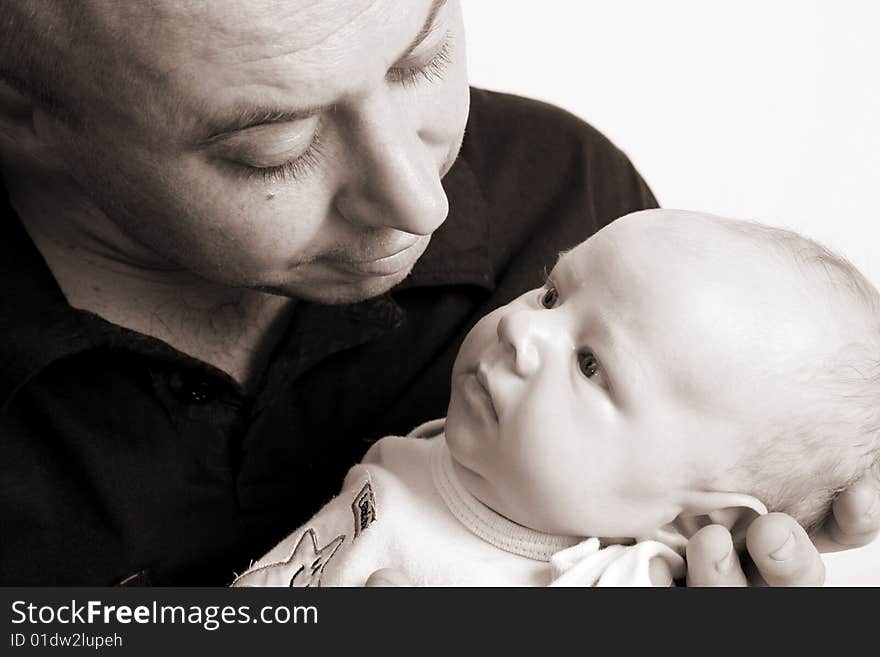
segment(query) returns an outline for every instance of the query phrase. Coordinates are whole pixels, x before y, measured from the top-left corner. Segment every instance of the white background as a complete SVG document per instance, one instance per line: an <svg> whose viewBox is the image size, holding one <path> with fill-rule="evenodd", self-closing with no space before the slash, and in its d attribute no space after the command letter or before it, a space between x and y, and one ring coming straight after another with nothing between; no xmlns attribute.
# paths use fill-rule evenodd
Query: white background
<svg viewBox="0 0 880 657"><path fill-rule="evenodd" d="M630 156L664 206L703 210L792 228L823 242L852 260L876 285L880 284L880 2L872 0L487 0L463 0L471 84L537 98L565 107L600 129ZM880 539L867 548L826 557L829 584L880 584Z"/></svg>

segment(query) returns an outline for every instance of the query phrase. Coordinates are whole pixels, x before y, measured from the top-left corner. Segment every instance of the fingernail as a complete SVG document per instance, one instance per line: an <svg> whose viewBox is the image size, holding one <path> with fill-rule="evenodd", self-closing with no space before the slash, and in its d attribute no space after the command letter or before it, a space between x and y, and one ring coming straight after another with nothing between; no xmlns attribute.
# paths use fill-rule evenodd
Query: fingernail
<svg viewBox="0 0 880 657"><path fill-rule="evenodd" d="M769 557L778 562L782 562L787 561L793 557L794 555L796 544L796 540L793 533L790 533L785 542L775 551L770 553Z"/></svg>
<svg viewBox="0 0 880 657"><path fill-rule="evenodd" d="M728 572L731 568L733 564L733 549L731 548L724 557L716 562L715 565L716 571L721 574Z"/></svg>

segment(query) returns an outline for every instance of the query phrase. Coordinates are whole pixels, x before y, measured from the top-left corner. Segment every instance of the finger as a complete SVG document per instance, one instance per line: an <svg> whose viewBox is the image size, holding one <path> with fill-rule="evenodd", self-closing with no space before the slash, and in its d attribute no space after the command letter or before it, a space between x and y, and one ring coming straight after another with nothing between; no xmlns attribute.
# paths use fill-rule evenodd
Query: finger
<svg viewBox="0 0 880 657"><path fill-rule="evenodd" d="M826 523L826 531L830 539L839 545L839 548L859 547L870 543L880 531L880 484L872 472L838 496L832 507L833 514Z"/></svg>
<svg viewBox="0 0 880 657"><path fill-rule="evenodd" d="M366 587L408 587L413 585L408 578L401 570L389 568L376 570L367 580L365 584Z"/></svg>
<svg viewBox="0 0 880 657"><path fill-rule="evenodd" d="M709 525L699 530L689 541L686 548L687 564L687 585L697 587L746 586L747 581L733 546L730 534L722 525Z"/></svg>
<svg viewBox="0 0 880 657"><path fill-rule="evenodd" d="M757 518L748 528L746 539L747 548L756 568L769 586L822 586L825 578L825 566L818 551L802 527L788 515L777 513L772 513Z"/></svg>
<svg viewBox="0 0 880 657"><path fill-rule="evenodd" d="M672 573L668 563L662 558L656 557L649 560L649 579L652 587L671 587L674 583Z"/></svg>

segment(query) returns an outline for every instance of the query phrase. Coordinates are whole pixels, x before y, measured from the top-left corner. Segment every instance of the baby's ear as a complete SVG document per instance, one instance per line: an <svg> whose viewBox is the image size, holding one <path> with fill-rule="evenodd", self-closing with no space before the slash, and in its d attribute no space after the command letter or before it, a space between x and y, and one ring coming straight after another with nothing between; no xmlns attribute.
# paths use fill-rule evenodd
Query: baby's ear
<svg viewBox="0 0 880 657"><path fill-rule="evenodd" d="M760 500L748 494L714 491L696 491L689 494L683 506L682 512L677 520L680 529L686 529L685 533L690 536L703 526L710 524L720 524L730 531L735 543L744 539L746 529L755 517L767 513L767 508Z"/></svg>

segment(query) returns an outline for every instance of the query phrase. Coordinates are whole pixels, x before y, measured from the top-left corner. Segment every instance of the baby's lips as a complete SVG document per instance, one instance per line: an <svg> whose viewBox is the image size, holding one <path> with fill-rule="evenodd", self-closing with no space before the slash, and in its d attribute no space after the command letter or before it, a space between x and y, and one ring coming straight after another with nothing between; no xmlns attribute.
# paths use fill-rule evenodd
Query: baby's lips
<svg viewBox="0 0 880 657"><path fill-rule="evenodd" d="M488 371L488 367L484 362L480 362L476 369L475 376L479 384L485 393L496 420L498 419L498 412L492 392Z"/></svg>
<svg viewBox="0 0 880 657"><path fill-rule="evenodd" d="M488 370L486 364L481 362L478 365L476 369L476 377L480 384L486 391L491 397L491 392L488 377Z"/></svg>

